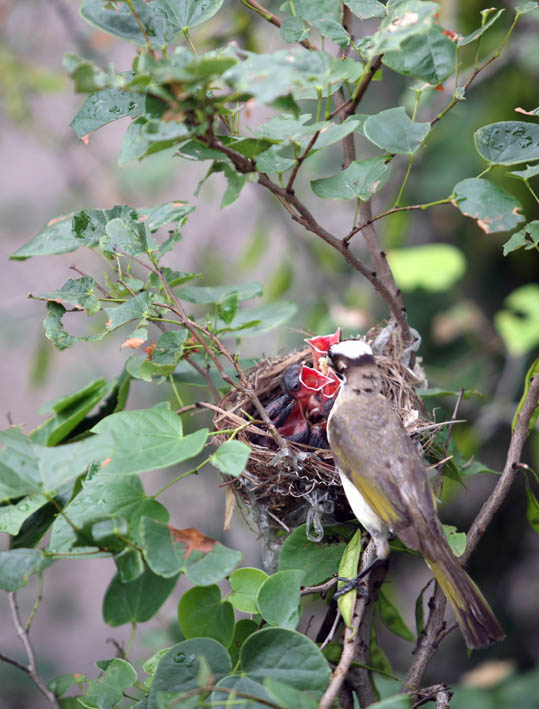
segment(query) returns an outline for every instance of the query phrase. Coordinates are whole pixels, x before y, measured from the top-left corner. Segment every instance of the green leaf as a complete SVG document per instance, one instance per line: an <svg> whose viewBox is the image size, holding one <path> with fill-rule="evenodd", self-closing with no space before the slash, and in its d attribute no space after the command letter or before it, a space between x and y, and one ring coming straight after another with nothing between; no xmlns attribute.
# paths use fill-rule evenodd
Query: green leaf
<svg viewBox="0 0 539 709"><path fill-rule="evenodd" d="M531 527L535 532L539 532L539 502L532 490L528 481L526 479L526 486L525 486L527 505L527 518Z"/></svg>
<svg viewBox="0 0 539 709"><path fill-rule="evenodd" d="M70 124L79 138L83 137L109 123L126 116L134 117L143 113L145 106L145 95L109 88L108 88L88 95L83 105Z"/></svg>
<svg viewBox="0 0 539 709"><path fill-rule="evenodd" d="M489 18L483 25L470 34L460 39L457 43L458 47L464 46L474 41L480 37L492 24L498 20L505 10L500 8L496 13Z"/></svg>
<svg viewBox="0 0 539 709"><path fill-rule="evenodd" d="M418 638L423 632L425 626L424 613L424 606L423 597L425 592L430 584L430 580L421 590L416 600L415 605L415 611L416 633Z"/></svg>
<svg viewBox="0 0 539 709"><path fill-rule="evenodd" d="M293 630L297 627L300 617L300 588L305 574L300 570L285 570L273 574L263 581L258 591L256 599L260 614L269 624Z"/></svg>
<svg viewBox="0 0 539 709"><path fill-rule="evenodd" d="M176 584L179 575L169 578L165 578L155 574L149 569L145 569L143 573L134 580L128 583L123 583L118 575L114 576L105 594L103 602L103 618L108 625L115 627L128 623L133 623L145 622L154 616L169 596Z"/></svg>
<svg viewBox="0 0 539 709"><path fill-rule="evenodd" d="M279 154L283 147L280 145L275 145L257 156L256 161L257 170L271 174L272 173L282 173L293 167L296 163L296 159L291 155L289 157ZM289 145L284 147L291 153L292 151Z"/></svg>
<svg viewBox="0 0 539 709"><path fill-rule="evenodd" d="M134 320L139 320L143 325L154 313L152 306L153 294L147 291L142 292L118 306L104 309L109 319L106 324L107 330L109 332Z"/></svg>
<svg viewBox="0 0 539 709"><path fill-rule="evenodd" d="M503 249L503 255L505 256L514 251L522 247L526 250L535 249L539 250L539 220L534 220L525 225L522 229L514 233L507 242L505 242Z"/></svg>
<svg viewBox="0 0 539 709"><path fill-rule="evenodd" d="M526 14L535 10L539 7L539 4L534 0L528 0L530 1L520 3L514 8L518 15Z"/></svg>
<svg viewBox="0 0 539 709"><path fill-rule="evenodd" d="M184 124L180 124L171 129L172 135L162 132L159 121L149 121L147 117L141 116L130 123L123 137L118 162L121 167L133 160L142 158L172 147L178 143L187 139L191 134Z"/></svg>
<svg viewBox="0 0 539 709"><path fill-rule="evenodd" d="M411 155L418 150L430 130L430 122L420 123L412 121L406 113L405 108L401 107L391 108L374 115L368 117L364 125L365 136L374 144L390 153Z"/></svg>
<svg viewBox="0 0 539 709"><path fill-rule="evenodd" d="M240 660L242 668L253 680L261 682L269 678L282 682L300 690L309 690L322 693L327 687L330 676L330 669L324 657L317 646L307 637L293 630L282 628L266 628L250 635L244 643L240 652Z"/></svg>
<svg viewBox="0 0 539 709"><path fill-rule="evenodd" d="M318 179L311 182L311 187L317 196L328 199L347 199L358 198L364 201L368 201L376 191L384 185L389 176L389 168L384 157L375 157L360 161L353 161L348 168L331 177Z"/></svg>
<svg viewBox="0 0 539 709"><path fill-rule="evenodd" d="M81 246L96 247L105 233L106 224L112 219L121 218L136 223L140 214L132 208L127 206L118 205L109 210L83 210L51 221L27 244L14 253L10 258L16 260L23 260L32 256L49 255L72 252Z"/></svg>
<svg viewBox="0 0 539 709"><path fill-rule="evenodd" d="M444 34L442 27L435 25L429 29L427 33L410 37L403 42L399 51L385 53L382 60L384 64L396 72L422 80L430 84L436 85L448 78L456 69L456 44Z"/></svg>
<svg viewBox="0 0 539 709"><path fill-rule="evenodd" d="M161 227L168 224L174 224L180 227L186 222L188 215L192 213L195 209L193 205L180 201L173 201L149 208L138 209L139 219L143 218L152 233L156 231ZM197 274L190 274L194 276Z"/></svg>
<svg viewBox="0 0 539 709"><path fill-rule="evenodd" d="M457 557L462 555L466 548L466 533L458 532L456 527L452 525L447 525L443 525L443 530L452 552Z"/></svg>
<svg viewBox="0 0 539 709"><path fill-rule="evenodd" d="M235 626L233 639L228 648L231 658L233 667L237 664L239 660L240 649L244 642L250 635L258 630L258 624L251 619L243 618L236 622Z"/></svg>
<svg viewBox="0 0 539 709"><path fill-rule="evenodd" d="M369 55L371 56L399 49L402 43L411 36L426 34L434 24L439 10L439 4L431 2L424 2L420 0L407 0L403 2L394 3L389 9L387 17L383 19L378 30L372 37L372 42L369 48Z"/></svg>
<svg viewBox="0 0 539 709"><path fill-rule="evenodd" d="M231 664L229 654L223 646L212 638L193 638L179 643L172 647L160 660L154 675L150 692L147 702L147 709L160 709L163 705L159 700L160 695L164 698L173 698L179 694L196 688L200 667L199 657L204 657L210 668L216 682L231 671Z"/></svg>
<svg viewBox="0 0 539 709"><path fill-rule="evenodd" d="M117 408L122 408L123 404L121 403L122 391L129 388L130 377L122 375L116 380L108 381L104 379L98 379L76 392L55 400L40 409L39 414L54 412L52 416L41 424L28 435L36 443L49 446L53 446L65 440L70 433L79 434L89 429L95 422ZM91 410L106 397L106 399L95 415L87 417Z"/></svg>
<svg viewBox="0 0 539 709"><path fill-rule="evenodd" d="M161 407L146 410L119 412L103 419L91 431L98 433L109 433L118 444L111 461L103 468L104 474L114 474L131 475L170 466L198 455L204 447L209 429L202 429L184 437L181 420L175 413Z"/></svg>
<svg viewBox="0 0 539 709"><path fill-rule="evenodd" d="M524 405L527 398L532 379L539 375L539 357L532 364L528 370L525 377L523 393L516 410L512 422L512 431L514 431L518 421L518 417ZM539 405L537 405L531 417L528 428L528 432L531 433L534 427L539 414Z"/></svg>
<svg viewBox="0 0 539 709"><path fill-rule="evenodd" d="M375 623L371 623L369 643L369 651L371 666L378 672L383 675L388 675L392 676L392 670L390 662L385 652L380 646L378 642L376 625Z"/></svg>
<svg viewBox="0 0 539 709"><path fill-rule="evenodd" d="M291 43L301 42L309 37L311 30L307 27L300 17L292 16L284 17L280 29L280 35L284 42Z"/></svg>
<svg viewBox="0 0 539 709"><path fill-rule="evenodd" d="M279 561L279 571L294 569L300 570L304 572L303 585L310 586L319 584L330 578L338 570L340 560L346 547L346 543L340 541L336 543L330 539L329 529L324 530L326 534L320 543L311 541L306 537L306 525L301 525L288 536L284 542L281 551Z"/></svg>
<svg viewBox="0 0 539 709"><path fill-rule="evenodd" d="M160 271L170 287L172 288L185 283L194 279L200 278L203 274L199 273L195 273L179 271L165 267L161 267ZM162 281L155 273L151 273L149 279L149 285L154 288L163 288Z"/></svg>
<svg viewBox="0 0 539 709"><path fill-rule="evenodd" d="M146 497L139 477L111 476L99 474L82 482L82 489L69 504L65 511L71 522L79 529L87 528L97 521L115 517L123 517L129 521L129 537L140 543L139 524L142 517L147 516L164 522L168 522L168 511L157 501ZM98 551L89 537L87 541L88 547L79 547L82 541L63 517L58 517L53 525L48 551L58 553L68 553L76 547L77 551Z"/></svg>
<svg viewBox="0 0 539 709"><path fill-rule="evenodd" d="M143 542L144 553L147 564L154 573L167 578L175 576L180 572L184 560L182 551L177 549L172 541L169 527L165 524L149 517L142 517L140 521L140 531Z"/></svg>
<svg viewBox="0 0 539 709"><path fill-rule="evenodd" d="M253 680L248 677L244 677L237 675L231 675L220 680L217 684L215 689L210 695L209 700L213 709L229 709L237 704L244 709L267 709L270 698L262 684ZM250 697L257 697L263 699L266 703L258 702L254 699L243 697L234 698L238 696L232 693L219 691L219 687L234 689Z"/></svg>
<svg viewBox="0 0 539 709"><path fill-rule="evenodd" d="M486 234L510 230L526 219L521 213L522 207L520 203L516 198L488 180L480 178L468 178L456 184L453 194L453 202L464 215L472 217Z"/></svg>
<svg viewBox="0 0 539 709"><path fill-rule="evenodd" d="M75 91L81 93L89 93L106 88L110 85L112 78L111 74L105 72L92 62L86 59L80 57L74 53L65 53L63 60L63 64L67 73L73 80L75 84Z"/></svg>
<svg viewBox="0 0 539 709"><path fill-rule="evenodd" d="M266 573L260 569L248 567L244 567L234 571L229 578L229 582L234 592L227 597L235 609L246 613L255 614L259 613L257 601L257 594L259 589L262 584L268 577Z"/></svg>
<svg viewBox="0 0 539 709"><path fill-rule="evenodd" d="M159 337L151 360L144 358L141 364L139 373L144 380L145 374L149 374L150 380L152 375L161 376L168 376L173 373L178 363L183 355L183 345L187 336L187 332L184 328L183 330L171 330L164 333Z"/></svg>
<svg viewBox="0 0 539 709"><path fill-rule="evenodd" d="M114 559L120 579L121 583L128 583L140 577L144 571L144 565L141 553L137 550L127 546L118 553L114 555Z"/></svg>
<svg viewBox="0 0 539 709"><path fill-rule="evenodd" d="M361 73L361 66L352 60L348 63L335 59L325 52L307 50L302 47L295 47L267 54L246 53L247 58L227 71L223 76L224 80L239 92L253 96L259 103L271 103L281 96L287 96L292 90L295 98L316 98L318 86L321 90L327 90L328 85L343 83L343 72L349 73L350 68L353 64L355 71Z"/></svg>
<svg viewBox="0 0 539 709"><path fill-rule="evenodd" d="M223 0L180 0L154 0L156 14L163 16L171 29L172 27L176 32L185 31L212 18L219 10L223 4Z"/></svg>
<svg viewBox="0 0 539 709"><path fill-rule="evenodd" d="M37 234L32 240L12 254L10 258L14 260L24 260L33 256L42 255L50 255L75 251L82 244L78 241L73 233L72 224L72 215L68 215L52 221Z"/></svg>
<svg viewBox="0 0 539 709"><path fill-rule="evenodd" d="M237 286L217 286L213 287L199 286L186 286L178 290L177 294L179 298L194 303L221 303L232 294L237 294L239 301L242 301L261 296L263 291L262 283L257 282L253 282Z"/></svg>
<svg viewBox="0 0 539 709"><path fill-rule="evenodd" d="M358 529L346 547L340 562L338 572L338 577L342 579L352 579L357 576L359 560L362 550L362 534L360 529ZM351 591L338 598L337 602L339 610L347 627L351 628L353 615L357 597L357 589L352 589ZM344 585L345 581L338 581L338 589Z"/></svg>
<svg viewBox="0 0 539 709"><path fill-rule="evenodd" d="M122 3L118 6L114 6L101 0L84 0L80 12L82 17L90 24L103 31L139 46L144 46L146 42L145 38L134 15L126 3ZM132 5L151 39L152 48L159 49L168 44L174 37L177 30L169 26L153 6L146 3L142 0L132 0Z"/></svg>
<svg viewBox="0 0 539 709"><path fill-rule="evenodd" d="M227 576L233 571L240 561L242 557L242 553L224 546L217 542L210 552L204 555L200 552L195 552L185 559L183 567L187 576L192 583L199 586L208 586L217 583Z"/></svg>
<svg viewBox="0 0 539 709"><path fill-rule="evenodd" d="M539 175L539 164L533 166L527 165L525 169L520 171L514 171L506 173L510 176L518 178L526 181L533 177Z"/></svg>
<svg viewBox="0 0 539 709"><path fill-rule="evenodd" d="M348 33L344 28L342 24L342 10L340 0L318 0L318 2L312 2L312 0L294 0L294 9L296 14L318 30L322 36L330 39L343 49L347 46L350 40Z"/></svg>
<svg viewBox="0 0 539 709"><path fill-rule="evenodd" d="M24 497L15 504L0 506L0 532L9 534L13 536L18 534L25 520L48 503L48 499L43 495L35 494L35 495Z"/></svg>
<svg viewBox="0 0 539 709"><path fill-rule="evenodd" d="M0 442L5 446L0 452L0 501L38 493L52 493L64 485L75 480L92 463L101 461L113 453L113 442L109 435L93 436L82 441L53 448L45 447L34 443L17 428L0 432Z"/></svg>
<svg viewBox="0 0 539 709"><path fill-rule="evenodd" d="M502 121L479 128L474 134L475 147L481 156L491 164L504 165L513 165L539 159L539 125L535 123L518 121Z"/></svg>
<svg viewBox="0 0 539 709"><path fill-rule="evenodd" d="M352 12L354 14L362 20L374 17L379 18L384 18L386 15L386 7L378 0L346 0L345 4L347 5Z"/></svg>
<svg viewBox="0 0 539 709"><path fill-rule="evenodd" d="M232 321L235 316L237 312L239 302L239 298L237 293L232 293L225 297L223 301L219 303L218 310L218 314L220 318L224 322L228 324Z"/></svg>
<svg viewBox="0 0 539 709"><path fill-rule="evenodd" d="M131 219L117 218L107 222L104 235L100 240L100 246L104 253L108 255L113 255L118 251L123 252L129 255L137 255L148 251L157 249L157 243L146 232L145 225L138 223Z"/></svg>
<svg viewBox="0 0 539 709"><path fill-rule="evenodd" d="M53 561L44 557L42 551L38 549L30 549L22 548L5 551L0 551L0 589L10 593L26 585L31 575L35 574L42 570Z"/></svg>
<svg viewBox="0 0 539 709"><path fill-rule="evenodd" d="M52 341L54 345L58 350L62 351L71 347L78 342L95 342L101 340L106 333L103 331L95 335L75 336L68 333L63 326L62 319L67 311L63 306L50 300L47 304L48 315L43 322L44 331L47 338Z"/></svg>
<svg viewBox="0 0 539 709"><path fill-rule="evenodd" d="M103 676L96 680L88 680L88 686L86 692L83 696L78 698L80 704L90 709L114 709L123 698L123 691L134 684L137 679L137 674L134 668L125 660L118 658L114 658L109 663Z"/></svg>
<svg viewBox="0 0 539 709"><path fill-rule="evenodd" d="M531 351L539 344L539 286L534 282L513 290L503 303L509 308L497 312L494 317L494 324L502 338L506 347L511 354L518 357Z"/></svg>
<svg viewBox="0 0 539 709"><path fill-rule="evenodd" d="M240 475L245 470L251 451L250 447L246 444L240 441L234 440L228 440L221 444L217 450L210 456L210 463L226 474L236 477Z"/></svg>
<svg viewBox="0 0 539 709"><path fill-rule="evenodd" d="M314 693L300 691L288 685L271 678L264 680L264 685L270 697L274 700L281 706L291 709L317 709L318 703Z"/></svg>
<svg viewBox="0 0 539 709"><path fill-rule="evenodd" d="M391 250L387 254L387 258L396 280L400 288L406 291L416 290L421 288L433 292L441 292L449 290L464 274L466 269L466 261L462 252L457 248L449 244L430 244L422 246L414 246Z"/></svg>
<svg viewBox="0 0 539 709"><path fill-rule="evenodd" d="M288 301L280 301L270 305L251 308L238 311L237 315L231 323L224 329L233 331L240 330L243 336L252 336L264 333L283 324L296 315L298 309L296 304Z"/></svg>
<svg viewBox="0 0 539 709"><path fill-rule="evenodd" d="M93 278L85 276L79 279L69 279L59 290L46 293L36 297L36 299L43 300L53 300L59 303L70 303L75 306L86 311L89 316L96 314L102 308L99 300L95 295L97 284Z"/></svg>
<svg viewBox="0 0 539 709"><path fill-rule="evenodd" d="M383 622L389 630L400 637L411 642L415 642L416 638L404 622L398 609L382 590L379 595L378 606Z"/></svg>
<svg viewBox="0 0 539 709"><path fill-rule="evenodd" d="M184 593L179 602L178 609L178 619L180 627L186 639L197 637L212 637L226 647L233 641L235 619L233 606L230 602L221 600L221 591L217 585L203 586L196 586Z"/></svg>

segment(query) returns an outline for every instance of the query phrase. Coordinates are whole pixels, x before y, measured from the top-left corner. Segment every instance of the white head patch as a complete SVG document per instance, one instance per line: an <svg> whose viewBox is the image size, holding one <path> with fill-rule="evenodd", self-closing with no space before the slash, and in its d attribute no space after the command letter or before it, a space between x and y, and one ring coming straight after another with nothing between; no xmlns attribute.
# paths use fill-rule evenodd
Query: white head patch
<svg viewBox="0 0 539 709"><path fill-rule="evenodd" d="M363 355L367 354L372 355L373 353L372 348L366 342L359 340L345 340L330 347L330 352L331 356L339 355L351 360L356 359Z"/></svg>

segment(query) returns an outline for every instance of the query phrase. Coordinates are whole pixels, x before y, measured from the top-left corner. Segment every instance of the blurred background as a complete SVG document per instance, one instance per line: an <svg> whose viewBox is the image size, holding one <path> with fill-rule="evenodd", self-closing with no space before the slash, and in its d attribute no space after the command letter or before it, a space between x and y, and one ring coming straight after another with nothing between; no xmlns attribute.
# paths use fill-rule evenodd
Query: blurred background
<svg viewBox="0 0 539 709"><path fill-rule="evenodd" d="M26 297L55 289L72 276L71 265L99 278L104 264L90 251L18 262L7 259L54 217L85 207L150 206L170 200L192 201L197 207L183 231L183 240L167 258L169 267L206 274L200 285L236 284L256 280L263 282L266 303L281 297L298 302L299 314L289 327L244 342L243 353L254 358L299 347L307 333L330 333L339 324L349 333L362 333L388 315L369 285L345 265L338 254L294 223L271 196L249 182L236 203L222 211L219 207L225 184L220 175L211 176L196 199L192 195L209 166L179 159L169 150L121 168L115 165L126 120L116 122L91 135L88 146L78 139L68 125L86 97L74 94L61 66L64 52L76 52L106 67L112 62L122 71L129 67L136 49L86 25L78 15L78 2L70 0L0 0L0 116L3 177L0 195L0 302L1 414L5 428L11 421L30 431L43 419L38 409L52 399L76 390L99 376L118 376L128 355L120 347L123 333L94 345L79 344L61 353L54 350L41 331L46 306ZM454 244L466 256L466 272L450 290L434 291L418 288L404 293L411 323L422 335L421 355L432 387L477 389L483 396L463 401L458 415L469 422L456 427L454 436L465 459L475 456L493 470L502 470L510 434L510 424L526 371L539 344L539 253L520 250L504 258L502 248L508 234L487 235L452 207L441 206L424 213L400 213L378 223L385 250L434 242ZM537 537L527 523L524 479L518 480L472 560L470 570L492 605L509 637L504 644L467 658L457 633L448 636L425 681L456 681L487 658L499 662L469 683L486 682L489 687L537 666L539 646ZM514 108L530 110L539 105L539 12L523 17L502 56L482 72L464 100L437 126L414 168L404 196L409 204L444 198L459 180L479 174L485 165L473 148L473 131L489 122L520 119ZM114 656L114 643L125 643L129 628L110 629L101 619L101 600L115 569L111 560L59 561L45 577L44 599L31 631L41 673L45 680L70 671L96 676L95 659ZM222 533L224 498L216 471L209 468L168 490L164 502L176 527L194 527L244 552L245 565L260 564L257 539L238 517L228 533ZM211 21L192 31L194 44L221 46L232 40L257 51L270 51L281 44L278 33L234 0L226 0L222 11ZM309 159L298 190L329 230L345 234L353 217L353 204L316 200L310 191L308 179L336 173L342 158L337 148L331 160ZM447 483L442 517L465 531L497 478L486 473L466 480L466 489ZM147 657L156 649L174 642L175 605L187 582L181 581L157 621L138 631L133 657ZM393 594L412 628L414 598L428 576L425 566L401 557L393 559ZM0 709L39 709L43 704L24 674L0 663ZM414 99L407 80L386 70L383 82L373 82L360 112L375 113L399 102L409 107ZM442 26L466 35L480 24L480 11L489 5L477 0L440 2ZM9 616L7 598L1 594L0 652L25 660ZM167 385L151 386L138 380L132 387L129 408L144 408L171 396ZM492 178L521 201L528 219L539 218L538 206L523 185L493 170ZM385 633L381 640L398 672L409 666L411 645ZM375 213L390 205L407 165L396 159L393 179L377 198ZM482 52L499 46L513 14L509 12L483 37ZM447 92L437 94L419 108L418 120L428 120L449 101ZM38 589L35 578L18 595L24 617L31 611ZM173 475L168 471L146 475L142 481L150 494ZM428 401L439 421L452 415L453 400ZM512 308L506 297L527 284L529 306ZM527 462L539 470L539 433L529 438ZM514 339L499 327L502 310L513 325ZM525 689L518 707L539 706ZM255 107L250 123L260 123L270 114ZM369 156L368 142L357 140L361 157ZM368 34L373 30L367 21L355 34ZM184 392L187 399L196 400L197 390ZM279 2L266 4L277 13Z"/></svg>

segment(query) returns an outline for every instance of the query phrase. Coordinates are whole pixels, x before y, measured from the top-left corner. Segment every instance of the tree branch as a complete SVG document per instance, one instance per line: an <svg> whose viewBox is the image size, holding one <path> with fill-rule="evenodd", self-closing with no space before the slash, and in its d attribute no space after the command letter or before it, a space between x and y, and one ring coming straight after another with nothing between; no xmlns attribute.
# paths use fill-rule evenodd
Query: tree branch
<svg viewBox="0 0 539 709"><path fill-rule="evenodd" d="M528 428L531 417L539 402L539 375L532 379L524 405L518 415L515 427L512 434L507 456L503 471L494 489L484 504L468 532L466 549L460 558L463 565L467 562L506 496L518 473L523 447L529 432Z"/></svg>
<svg viewBox="0 0 539 709"><path fill-rule="evenodd" d="M372 597L366 599L366 594L358 595L353 615L351 628L346 628L344 633L343 650L339 661L333 673L328 686L318 705L318 709L331 709L338 696L353 661L355 660L361 637L360 630L364 621L369 601L374 601ZM371 538L362 556L361 570L366 568L376 559L376 548ZM370 581L371 573L366 577L367 587L370 592Z"/></svg>
<svg viewBox="0 0 539 709"><path fill-rule="evenodd" d="M517 475L524 443L528 435L529 422L539 400L539 376L532 379L524 405L518 415L517 420L511 439L503 472L496 486L483 505L468 533L466 550L459 559L463 565L467 563L480 540L506 496ZM446 600L437 583L434 593L429 602L430 611L428 620L417 647L415 659L404 681L402 692L417 691L424 673L437 648L438 643L445 637L444 626L444 615Z"/></svg>
<svg viewBox="0 0 539 709"><path fill-rule="evenodd" d="M254 0L240 0L244 6L260 15L266 20L278 28L282 27L282 20L272 12L264 7ZM314 49L313 45L307 40L303 40L298 43L308 49Z"/></svg>
<svg viewBox="0 0 539 709"><path fill-rule="evenodd" d="M19 668L27 673L47 700L53 709L59 709L59 705L55 695L46 685L38 674L37 669L34 651L30 641L28 631L21 621L15 592L10 592L8 595L12 616L17 634L21 640L28 658L28 665L24 666L9 658L5 658L2 654L1 659Z"/></svg>

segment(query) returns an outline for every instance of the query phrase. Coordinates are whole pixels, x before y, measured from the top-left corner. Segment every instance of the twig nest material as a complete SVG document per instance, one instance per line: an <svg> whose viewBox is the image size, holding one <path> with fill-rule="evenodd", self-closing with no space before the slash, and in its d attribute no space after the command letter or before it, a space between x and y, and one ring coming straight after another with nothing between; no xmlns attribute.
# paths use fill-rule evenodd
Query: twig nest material
<svg viewBox="0 0 539 709"><path fill-rule="evenodd" d="M331 451L317 448L287 440L284 447L279 447L249 399L237 390L233 390L221 401L213 422L217 430L237 429L243 425L236 437L249 445L252 451L245 471L237 478L225 477L227 484L231 485L235 494L261 532L271 528L291 529L307 521L308 536L319 540L323 534L322 521L344 521L352 516L337 473ZM428 422L421 401L415 393L416 387L426 386L425 376L418 360L410 367L410 354L416 347L406 348L400 338L400 331L391 324L382 323L368 332L365 339L372 346L385 386L386 396L391 400L405 427L411 435L418 435L418 442L422 443L419 431ZM307 348L271 359L264 358L246 372L246 378L264 407L282 394L281 379L286 369L297 364L313 365L311 350ZM225 441L228 435L216 436L218 442Z"/></svg>

